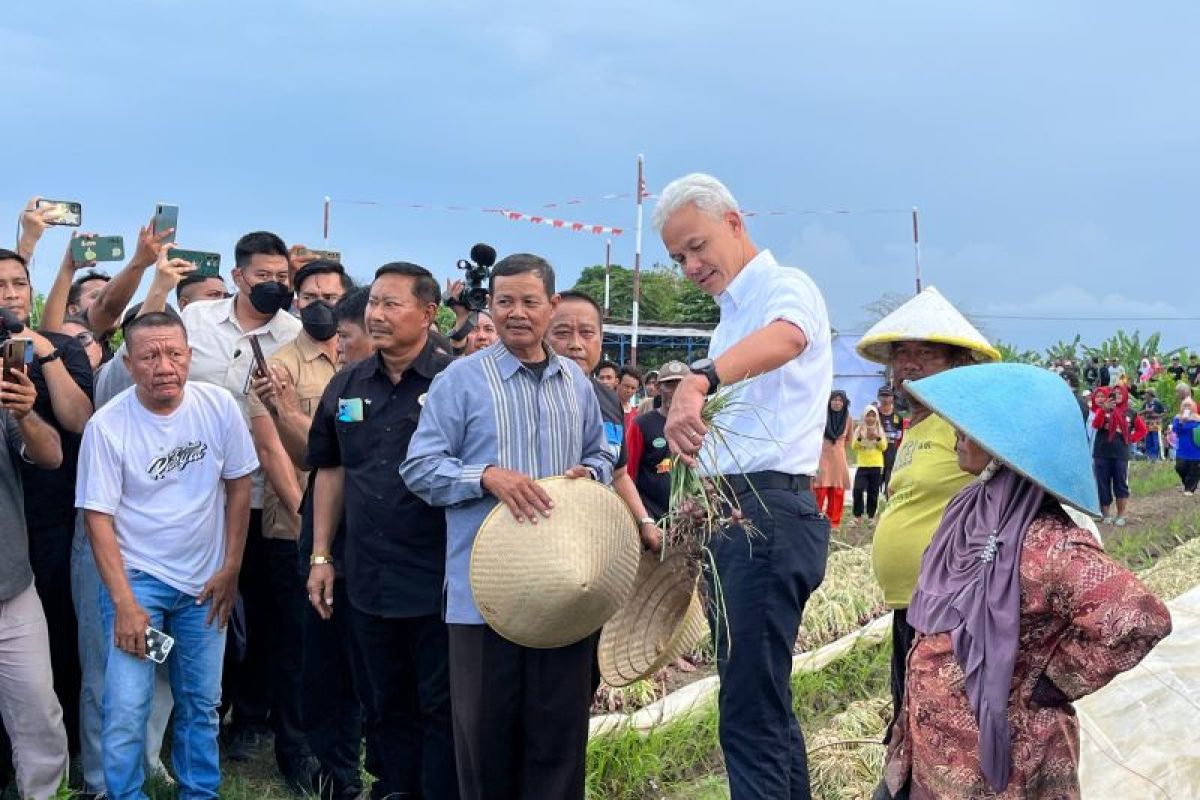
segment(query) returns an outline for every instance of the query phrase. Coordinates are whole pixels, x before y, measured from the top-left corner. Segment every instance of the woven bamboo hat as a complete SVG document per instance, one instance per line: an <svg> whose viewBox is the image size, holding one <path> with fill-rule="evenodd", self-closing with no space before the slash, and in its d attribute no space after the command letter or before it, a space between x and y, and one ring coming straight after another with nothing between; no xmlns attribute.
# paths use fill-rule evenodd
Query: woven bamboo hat
<svg viewBox="0 0 1200 800"><path fill-rule="evenodd" d="M576 643L596 631L620 608L632 591L640 547L636 527L627 509L615 492L592 480L555 477L537 481L555 503L548 518L540 519L536 525L518 524L507 507L499 503L484 520L475 539L470 562L470 581L475 602L486 623L503 637L519 645L534 648L556 648Z"/></svg>
<svg viewBox="0 0 1200 800"><path fill-rule="evenodd" d="M623 687L652 675L680 655L691 650L704 639L708 631L702 599L697 589L699 570L683 551L676 551L661 558L655 553L643 552L639 564L632 594L618 612L603 626L598 647L598 659L602 677L610 686Z"/></svg>
<svg viewBox="0 0 1200 800"><path fill-rule="evenodd" d="M856 349L860 356L877 363L888 364L891 356L891 344L902 341L926 341L959 346L969 350L978 362L1000 361L1000 354L974 326L932 286L927 288L877 322L858 342Z"/></svg>

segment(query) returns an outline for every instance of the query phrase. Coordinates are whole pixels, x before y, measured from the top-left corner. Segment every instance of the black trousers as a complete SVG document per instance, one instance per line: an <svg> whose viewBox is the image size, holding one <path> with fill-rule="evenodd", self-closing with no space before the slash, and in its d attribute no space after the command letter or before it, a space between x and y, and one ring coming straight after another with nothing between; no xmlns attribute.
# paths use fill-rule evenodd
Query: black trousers
<svg viewBox="0 0 1200 800"><path fill-rule="evenodd" d="M881 482L881 488L884 495L888 496L888 487L898 451L898 446L894 443L889 443L888 449L884 451L884 464Z"/></svg>
<svg viewBox="0 0 1200 800"><path fill-rule="evenodd" d="M818 513L815 498L810 490L761 489L738 496L744 514L757 531L752 540L738 527L710 543L721 591L719 595L712 574L708 575L710 622L714 635L720 681L720 742L724 754L732 800L756 798L807 800L811 797L805 742L792 708L790 679L793 651L804 606L824 577L830 531L829 521Z"/></svg>
<svg viewBox="0 0 1200 800"><path fill-rule="evenodd" d="M305 757L309 753L302 717L302 687L301 683L303 623L307 605L303 580L297 572L297 545L295 541L265 538L262 534L262 512L252 509L239 583L245 616L246 650L241 663L226 658L227 678L223 686L232 703L232 727L234 731L268 726L273 731L275 756L280 765Z"/></svg>
<svg viewBox="0 0 1200 800"><path fill-rule="evenodd" d="M318 784L322 798L354 798L362 791L359 767L359 755L362 736L362 709L366 696L366 681L363 664L353 641L349 618L351 611L344 580L334 582L334 615L328 620L322 620L310 606L303 616L302 697L302 714L309 747L319 764ZM368 758L368 772L380 768ZM368 742L368 754L373 750Z"/></svg>
<svg viewBox="0 0 1200 800"><path fill-rule="evenodd" d="M1188 460L1177 457L1175 465L1175 469L1181 480L1185 491L1195 492L1200 481L1200 460Z"/></svg>
<svg viewBox="0 0 1200 800"><path fill-rule="evenodd" d="M352 635L362 659L367 684L368 706L365 722L367 738L377 748L376 779L370 795L374 798L423 798L429 800L458 797L451 717L448 628L438 615L389 618L366 613L348 603L342 609L348 611Z"/></svg>
<svg viewBox="0 0 1200 800"><path fill-rule="evenodd" d="M581 800L584 796L586 750L589 716L594 639L590 637L567 647L551 649L529 649L507 641L485 625L450 625L451 685L459 784L463 800Z"/></svg>
<svg viewBox="0 0 1200 800"><path fill-rule="evenodd" d="M893 713L884 738L884 744L890 741L892 730L903 708L908 655L916 636L914 628L908 624L906 617L906 609L894 609L892 625L892 650L890 682L893 705Z"/></svg>
<svg viewBox="0 0 1200 800"><path fill-rule="evenodd" d="M78 647L77 624L72 598L70 565L74 522L57 525L30 527L28 531L30 562L46 619L49 637L49 646L54 688L63 712L63 718L71 752L77 752L79 747L79 702L81 687L81 673Z"/></svg>
<svg viewBox="0 0 1200 800"><path fill-rule="evenodd" d="M876 513L882 481L883 467L859 467L856 471L853 487L853 513L856 518L862 516L865 510L867 517L873 519Z"/></svg>

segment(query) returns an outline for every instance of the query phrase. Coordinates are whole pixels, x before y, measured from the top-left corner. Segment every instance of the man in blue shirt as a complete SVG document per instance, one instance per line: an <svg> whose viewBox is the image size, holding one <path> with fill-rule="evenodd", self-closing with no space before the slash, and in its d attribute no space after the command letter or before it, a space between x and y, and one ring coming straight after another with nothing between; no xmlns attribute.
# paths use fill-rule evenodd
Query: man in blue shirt
<svg viewBox="0 0 1200 800"><path fill-rule="evenodd" d="M434 379L401 472L408 489L432 505L447 507L446 616L450 631L450 683L460 794L466 800L544 797L566 800L583 797L593 646L591 637L562 648L531 649L507 641L485 625L470 591L469 568L471 549L481 523L497 503L504 503L519 522L528 522L535 536L537 520L555 513L536 479L558 475L610 482L615 457L606 443L600 408L589 379L571 360L552 353L543 342L557 303L552 265L535 255L517 254L498 261L492 273L491 310L501 341L454 363Z"/></svg>

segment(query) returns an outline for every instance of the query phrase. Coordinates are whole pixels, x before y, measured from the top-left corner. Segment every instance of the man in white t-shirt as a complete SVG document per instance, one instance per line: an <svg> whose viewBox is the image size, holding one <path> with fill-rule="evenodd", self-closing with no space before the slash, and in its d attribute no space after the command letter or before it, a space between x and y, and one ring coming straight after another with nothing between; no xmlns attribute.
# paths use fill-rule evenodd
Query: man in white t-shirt
<svg viewBox="0 0 1200 800"><path fill-rule="evenodd" d="M239 407L225 388L187 381L192 354L180 319L156 311L139 317L126 328L127 363L135 383L91 417L84 434L75 502L82 510L104 588L101 604L109 650L105 671L102 738L105 780L110 797L141 797L144 738L153 696L155 664L147 658L147 631L151 627L175 638L170 674L176 714L173 760L183 797L216 798L220 780L217 735L225 625L235 600L249 513L251 474L259 464Z"/></svg>

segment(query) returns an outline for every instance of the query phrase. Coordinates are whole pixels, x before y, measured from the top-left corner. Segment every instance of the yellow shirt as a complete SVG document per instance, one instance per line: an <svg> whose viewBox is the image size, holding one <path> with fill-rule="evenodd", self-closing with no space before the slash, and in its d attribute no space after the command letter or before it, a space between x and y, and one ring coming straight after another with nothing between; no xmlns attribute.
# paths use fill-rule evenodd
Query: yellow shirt
<svg viewBox="0 0 1200 800"><path fill-rule="evenodd" d="M879 520L873 541L872 559L875 575L884 593L885 600L892 608L907 608L918 577L922 556L939 524L948 502L973 479L959 468L955 451L956 437L952 427L937 415L930 415L907 430L897 453L889 486L888 506Z"/></svg>
<svg viewBox="0 0 1200 800"><path fill-rule="evenodd" d="M882 468L884 464L884 454L888 446L887 440L881 431L880 438L869 442L854 435L850 445L856 456L856 466L860 468Z"/></svg>

